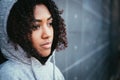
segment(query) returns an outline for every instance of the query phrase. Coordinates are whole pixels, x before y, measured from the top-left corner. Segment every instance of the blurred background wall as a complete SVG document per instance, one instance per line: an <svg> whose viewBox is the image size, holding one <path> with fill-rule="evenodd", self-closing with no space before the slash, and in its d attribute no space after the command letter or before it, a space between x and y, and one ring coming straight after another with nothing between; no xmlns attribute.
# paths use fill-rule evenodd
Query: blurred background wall
<svg viewBox="0 0 120 80"><path fill-rule="evenodd" d="M64 13L62 15L65 20L67 30L68 44L68 48L63 51L57 52L56 53L56 64L60 69L65 77L66 80L113 80L112 76L116 76L118 70L119 70L118 66L119 68L118 60L119 62L119 52L120 46L119 48L120 32L120 1L118 0L54 0L60 9L60 10L64 10ZM5 5L9 5L9 3L13 0L0 0L0 4ZM1 14L0 17L0 18L4 18ZM4 9L6 8L2 9L0 10L6 10Z"/></svg>
<svg viewBox="0 0 120 80"><path fill-rule="evenodd" d="M113 76L110 78L113 80L120 80L120 0L112 0L111 3L111 15L112 13L111 18L111 28L110 32L111 32L110 38L111 42L111 51L112 55L111 53L111 59L110 57L111 61L111 69L110 69Z"/></svg>
<svg viewBox="0 0 120 80"><path fill-rule="evenodd" d="M57 65L62 71L66 79L67 80L113 80L112 76L117 74L118 69L119 65L118 66L119 57L118 59L119 54L120 30L120 1L118 0L53 0L59 5L60 9L64 9L64 13L63 16L66 22L67 27L68 41L68 47L65 51L61 52L59 52L56 59L57 59Z"/></svg>

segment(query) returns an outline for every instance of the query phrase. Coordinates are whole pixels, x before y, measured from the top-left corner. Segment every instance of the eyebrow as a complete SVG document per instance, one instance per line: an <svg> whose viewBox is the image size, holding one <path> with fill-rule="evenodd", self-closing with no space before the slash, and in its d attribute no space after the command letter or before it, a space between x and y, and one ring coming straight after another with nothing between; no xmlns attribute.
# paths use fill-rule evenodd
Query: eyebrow
<svg viewBox="0 0 120 80"><path fill-rule="evenodd" d="M42 22L42 20L38 19L34 19L35 22ZM53 19L52 18L52 16L50 16L47 20Z"/></svg>

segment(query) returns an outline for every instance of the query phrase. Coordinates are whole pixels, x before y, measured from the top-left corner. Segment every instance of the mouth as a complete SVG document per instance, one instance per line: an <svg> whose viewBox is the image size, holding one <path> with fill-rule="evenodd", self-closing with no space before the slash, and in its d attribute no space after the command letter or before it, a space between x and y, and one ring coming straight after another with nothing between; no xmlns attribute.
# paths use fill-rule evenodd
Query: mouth
<svg viewBox="0 0 120 80"><path fill-rule="evenodd" d="M45 49L50 49L52 44L51 42L46 42L40 45L40 46Z"/></svg>

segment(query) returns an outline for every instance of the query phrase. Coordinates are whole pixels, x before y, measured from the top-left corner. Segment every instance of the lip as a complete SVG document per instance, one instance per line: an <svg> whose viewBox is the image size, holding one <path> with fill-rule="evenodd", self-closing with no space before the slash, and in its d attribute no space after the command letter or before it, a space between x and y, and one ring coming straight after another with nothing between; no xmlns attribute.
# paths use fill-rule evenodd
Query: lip
<svg viewBox="0 0 120 80"><path fill-rule="evenodd" d="M50 42L46 42L40 45L40 46L45 49L50 49L51 48L51 44L53 43Z"/></svg>

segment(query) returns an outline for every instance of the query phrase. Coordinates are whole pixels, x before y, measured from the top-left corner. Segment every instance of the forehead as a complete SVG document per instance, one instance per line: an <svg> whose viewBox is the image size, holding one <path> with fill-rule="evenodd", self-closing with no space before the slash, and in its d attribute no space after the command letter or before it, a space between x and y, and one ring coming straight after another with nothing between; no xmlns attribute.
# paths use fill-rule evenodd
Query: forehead
<svg viewBox="0 0 120 80"><path fill-rule="evenodd" d="M49 18L51 15L48 9L45 5L41 4L39 4L35 6L34 11L34 18L37 19L42 19Z"/></svg>

